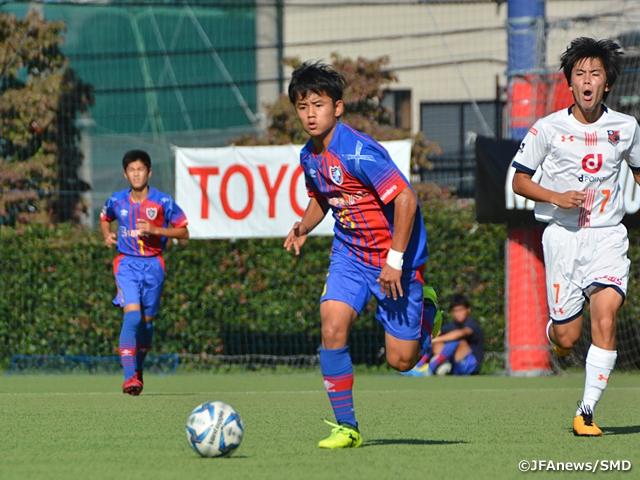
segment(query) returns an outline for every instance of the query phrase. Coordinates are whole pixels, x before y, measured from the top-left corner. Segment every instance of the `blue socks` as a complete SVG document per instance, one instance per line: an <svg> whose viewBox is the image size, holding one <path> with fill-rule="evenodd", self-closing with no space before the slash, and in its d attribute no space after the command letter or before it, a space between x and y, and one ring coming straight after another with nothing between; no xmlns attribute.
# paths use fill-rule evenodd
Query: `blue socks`
<svg viewBox="0 0 640 480"><path fill-rule="evenodd" d="M435 371L444 361L452 359L458 346L461 341L453 341L451 342L446 342L438 355L433 357L429 364L429 370L431 373L435 373Z"/></svg>
<svg viewBox="0 0 640 480"><path fill-rule="evenodd" d="M119 349L125 380L133 377L137 368L136 353L136 340L137 332L141 319L141 311L133 311L124 314L123 322L120 336Z"/></svg>
<svg viewBox="0 0 640 480"><path fill-rule="evenodd" d="M424 303L421 324L421 335L419 340L421 351L421 357L423 357L430 352L432 335L435 317L437 313L436 305Z"/></svg>
<svg viewBox="0 0 640 480"><path fill-rule="evenodd" d="M339 424L346 423L357 429L358 425L356 421L352 394L353 378L354 380L352 362L349 353L348 345L340 349L330 350L320 347L320 365L324 380L324 384L328 394L336 419Z"/></svg>
<svg viewBox="0 0 640 480"><path fill-rule="evenodd" d="M152 322L148 322L142 319L137 330L136 340L137 346L136 350L137 370L143 370L144 361L151 346L154 328Z"/></svg>

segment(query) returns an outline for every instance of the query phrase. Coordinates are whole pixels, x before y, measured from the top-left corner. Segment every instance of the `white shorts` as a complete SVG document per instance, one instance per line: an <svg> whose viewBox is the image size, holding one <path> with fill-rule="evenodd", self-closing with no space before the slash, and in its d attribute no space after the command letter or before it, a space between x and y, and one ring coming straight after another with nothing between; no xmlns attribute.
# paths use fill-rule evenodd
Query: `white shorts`
<svg viewBox="0 0 640 480"><path fill-rule="evenodd" d="M542 239L546 273L547 300L551 319L557 323L566 323L582 315L585 297L588 301L594 289L600 287L613 287L625 299L627 288L630 262L627 257L628 245L627 229L622 224L610 227L590 228L565 227L551 223L544 231Z"/></svg>

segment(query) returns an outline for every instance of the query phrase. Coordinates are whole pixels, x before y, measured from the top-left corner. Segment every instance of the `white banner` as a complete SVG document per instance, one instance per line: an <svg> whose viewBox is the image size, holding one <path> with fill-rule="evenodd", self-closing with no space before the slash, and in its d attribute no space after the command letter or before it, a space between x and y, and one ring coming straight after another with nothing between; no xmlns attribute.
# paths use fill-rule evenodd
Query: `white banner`
<svg viewBox="0 0 640 480"><path fill-rule="evenodd" d="M300 145L275 146L206 148L188 148L174 147L176 163L176 201L186 214L191 238L207 239L212 238L286 237L293 224L301 218L309 201L304 182L304 177L299 161ZM399 141L381 142L407 179L410 178L411 139ZM328 235L333 235L333 219L329 211L323 222L312 233Z"/></svg>

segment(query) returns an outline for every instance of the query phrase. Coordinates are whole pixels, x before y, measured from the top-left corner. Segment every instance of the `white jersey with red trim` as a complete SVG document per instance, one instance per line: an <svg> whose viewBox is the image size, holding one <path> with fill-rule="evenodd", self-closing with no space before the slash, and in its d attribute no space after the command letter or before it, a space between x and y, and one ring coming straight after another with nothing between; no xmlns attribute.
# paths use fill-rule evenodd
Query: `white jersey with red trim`
<svg viewBox="0 0 640 480"><path fill-rule="evenodd" d="M583 124L576 120L569 108L552 114L537 121L527 134L514 158L512 166L519 171L533 175L540 166L542 176L539 184L544 188L561 193L572 190L586 192L586 198L581 208L565 209L546 202L536 202L535 211L536 219L543 222L555 223L568 227L596 227L613 226L620 223L625 213L624 201L619 182L621 163L624 159L634 173L640 171L640 129L635 118L606 108L599 120L591 124Z"/></svg>

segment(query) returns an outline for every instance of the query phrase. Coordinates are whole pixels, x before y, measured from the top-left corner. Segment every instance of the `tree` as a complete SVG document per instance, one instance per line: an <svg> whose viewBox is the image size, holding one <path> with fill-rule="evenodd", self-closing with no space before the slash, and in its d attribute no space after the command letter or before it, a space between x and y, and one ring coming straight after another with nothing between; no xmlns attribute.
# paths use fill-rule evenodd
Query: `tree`
<svg viewBox="0 0 640 480"><path fill-rule="evenodd" d="M75 123L76 116L94 103L93 85L83 83L69 66L68 60L59 49L64 40L65 25L63 21L46 21L38 10L32 8L22 20L12 14L0 13L0 223L8 224L34 222L77 221L87 207L81 203L80 195L91 187L79 178L78 172L83 156L78 146L80 132Z"/></svg>
<svg viewBox="0 0 640 480"><path fill-rule="evenodd" d="M359 57L355 60L332 53L331 58L333 67L344 75L347 85L344 97L345 111L340 120L380 141L385 140L396 140L410 138L411 134L406 130L391 126L391 113L381 104L387 86L399 80L393 71L386 68L390 58L384 56L371 60ZM266 132L261 136L245 135L232 141L235 145L262 145L303 144L308 141L308 136L302 128L287 94L282 94L272 105L266 105L268 124ZM413 141L411 165L414 170L422 167L433 168L427 156L432 153L439 153L440 149L435 142L428 141L421 132L413 136ZM284 60L285 64L295 69L303 62L298 58L289 58Z"/></svg>

